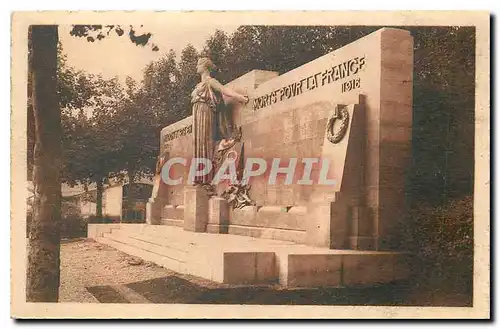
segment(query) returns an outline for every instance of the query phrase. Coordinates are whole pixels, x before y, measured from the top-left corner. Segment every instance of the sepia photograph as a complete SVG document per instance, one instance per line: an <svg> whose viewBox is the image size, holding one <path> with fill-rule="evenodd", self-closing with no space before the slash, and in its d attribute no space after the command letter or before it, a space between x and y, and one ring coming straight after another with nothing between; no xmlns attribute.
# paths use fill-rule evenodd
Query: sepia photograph
<svg viewBox="0 0 500 329"><path fill-rule="evenodd" d="M60 12L15 12L12 17L12 169L11 256L12 318L489 318L490 314L490 99L490 16L485 12Z"/></svg>

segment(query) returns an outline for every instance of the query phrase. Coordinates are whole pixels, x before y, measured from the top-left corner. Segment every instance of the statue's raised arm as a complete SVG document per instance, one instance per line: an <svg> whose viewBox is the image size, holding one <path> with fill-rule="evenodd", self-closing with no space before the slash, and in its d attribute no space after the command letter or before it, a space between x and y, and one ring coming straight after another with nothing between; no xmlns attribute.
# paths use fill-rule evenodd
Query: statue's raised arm
<svg viewBox="0 0 500 329"><path fill-rule="evenodd" d="M213 78L210 78L209 81L211 87L215 90L228 97L234 98L240 102L245 104L249 102L249 97L246 95L241 94L235 91L228 87L224 87L220 82Z"/></svg>

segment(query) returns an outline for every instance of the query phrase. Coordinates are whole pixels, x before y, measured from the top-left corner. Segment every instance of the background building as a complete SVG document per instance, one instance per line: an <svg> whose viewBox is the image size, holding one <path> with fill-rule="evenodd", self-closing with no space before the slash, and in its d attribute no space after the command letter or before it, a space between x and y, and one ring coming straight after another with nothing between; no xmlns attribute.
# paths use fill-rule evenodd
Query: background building
<svg viewBox="0 0 500 329"><path fill-rule="evenodd" d="M151 179L142 179L133 184L133 205L128 207L129 192L131 193L130 185L126 182L112 182L104 187L102 203L103 213L103 217L114 222L144 222L146 217L146 204L151 194L153 185ZM63 200L76 206L82 218L86 218L96 215L97 193L95 184L89 185L87 191L82 184L72 187L67 184L62 184L62 194ZM28 185L29 196L27 201L29 209L32 203L33 195L33 184L29 180Z"/></svg>

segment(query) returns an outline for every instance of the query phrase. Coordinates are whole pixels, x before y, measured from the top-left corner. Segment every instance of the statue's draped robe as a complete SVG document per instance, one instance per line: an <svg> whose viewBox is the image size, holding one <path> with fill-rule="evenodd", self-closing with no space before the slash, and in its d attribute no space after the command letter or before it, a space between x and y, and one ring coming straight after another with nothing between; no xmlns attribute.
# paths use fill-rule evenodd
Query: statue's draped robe
<svg viewBox="0 0 500 329"><path fill-rule="evenodd" d="M225 108L221 94L212 89L208 79L199 83L192 92L193 116L193 158L201 158L213 161L215 148L219 141L223 139L228 139L232 137L232 127L231 118L229 114L229 109ZM213 171L203 177L195 177L195 183L204 184L210 184L215 173Z"/></svg>

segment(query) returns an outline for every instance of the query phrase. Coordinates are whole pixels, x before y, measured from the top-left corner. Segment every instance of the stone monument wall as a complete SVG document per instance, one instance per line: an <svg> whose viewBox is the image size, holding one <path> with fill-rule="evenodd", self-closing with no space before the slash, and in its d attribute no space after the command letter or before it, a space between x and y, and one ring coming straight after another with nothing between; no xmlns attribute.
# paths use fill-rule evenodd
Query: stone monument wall
<svg viewBox="0 0 500 329"><path fill-rule="evenodd" d="M161 142L160 149L162 152L166 150L168 153L168 158L173 158L178 157L188 159L192 157L192 151L193 147L192 140L192 115L165 128L161 132ZM184 198L183 193L184 189L184 185L167 185L162 182L159 191L159 196L169 205L184 205ZM186 182L188 177L189 168L178 164L176 164L171 167L170 173L172 178L176 178L183 177L183 182Z"/></svg>
<svg viewBox="0 0 500 329"><path fill-rule="evenodd" d="M250 104L235 108L233 112L234 123L241 127L245 158L256 157L268 160L268 166L273 158L282 158L281 166L285 166L289 157L305 158L328 157L332 162L329 178L339 181L335 186L301 185L294 183L301 177L296 177L290 185L283 184L284 176L278 177L277 185L268 185L267 176L252 178L250 196L257 205L252 214L235 215L239 210L230 212L230 225L235 224L234 233L287 239L330 248L387 249L397 237L396 227L403 214L405 177L411 153L413 54L413 40L407 30L383 28L367 36L280 76L275 72L254 70L227 84L231 88L250 95ZM326 125L337 105L351 106L350 136L345 137L342 152L325 144ZM189 127L192 118L187 118L162 130L162 143L171 149L170 157L178 156L191 157L192 151ZM169 204L182 204L182 186L168 187L162 186L161 193ZM266 231L245 230L244 226L270 229ZM323 204L310 208L313 200L324 199ZM291 235L283 237L277 230L291 230ZM180 129L186 130L185 134L174 133ZM297 176L303 173L298 165ZM319 174L315 168L312 177Z"/></svg>

